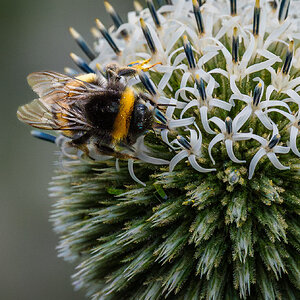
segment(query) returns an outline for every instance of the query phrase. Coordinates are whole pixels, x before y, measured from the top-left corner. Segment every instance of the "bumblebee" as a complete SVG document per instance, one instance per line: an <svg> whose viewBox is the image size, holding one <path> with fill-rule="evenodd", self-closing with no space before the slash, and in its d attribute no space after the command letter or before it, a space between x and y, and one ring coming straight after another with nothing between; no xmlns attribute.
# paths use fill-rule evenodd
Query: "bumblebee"
<svg viewBox="0 0 300 300"><path fill-rule="evenodd" d="M113 156L123 159L133 158L132 156L118 151L123 147L128 148L136 142L137 138L153 127L154 118L152 110L146 105L147 97L142 93L137 93L129 86L121 80L122 77L135 75L138 68L130 67L120 67L115 64L109 64L106 69L106 79L92 73L78 76L73 78L59 73L49 71L32 73L28 77L28 83L37 94L39 98L19 108L17 114L19 120L32 126L44 130L53 130L58 131L70 139L69 146L79 149L92 158L89 154L89 145L93 144L99 154Z"/></svg>

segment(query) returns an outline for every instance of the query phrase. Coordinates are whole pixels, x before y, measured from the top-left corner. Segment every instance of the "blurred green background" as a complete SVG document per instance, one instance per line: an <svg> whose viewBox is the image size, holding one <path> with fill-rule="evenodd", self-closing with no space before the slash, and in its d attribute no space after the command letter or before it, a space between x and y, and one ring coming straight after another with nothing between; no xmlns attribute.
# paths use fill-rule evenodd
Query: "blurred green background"
<svg viewBox="0 0 300 300"><path fill-rule="evenodd" d="M56 247L58 243L58 238L52 230L52 226L48 220L53 199L49 199L47 190L49 182L53 174L55 157L55 146L35 139L30 136L30 128L19 122L16 117L17 107L30 101L36 96L27 85L26 77L30 72L45 70L53 70L62 72L65 66L74 66L68 55L71 51L84 56L69 35L68 27L73 26L91 43L90 27L94 26L94 20L97 16L107 25L113 24L105 12L102 0L55 0L49 1L31 0L21 1L1 0L0 21L0 52L1 70L0 75L1 101L0 160L1 158L0 178L0 299L11 300L21 299L25 300L84 299L84 293L73 291L70 276L74 270L72 265L57 257ZM127 11L133 9L132 0L110 0L121 16L125 17Z"/></svg>

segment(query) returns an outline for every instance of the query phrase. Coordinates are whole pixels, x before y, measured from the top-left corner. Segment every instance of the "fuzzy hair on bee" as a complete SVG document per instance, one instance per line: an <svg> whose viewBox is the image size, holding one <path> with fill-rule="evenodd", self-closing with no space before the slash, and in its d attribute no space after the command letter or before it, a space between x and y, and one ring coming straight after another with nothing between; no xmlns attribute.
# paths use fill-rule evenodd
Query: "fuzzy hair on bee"
<svg viewBox="0 0 300 300"><path fill-rule="evenodd" d="M90 157L90 144L101 155L108 155L123 159L134 158L130 155L119 151L120 147L130 148L136 141L138 137L153 128L154 118L153 112L146 103L147 96L140 93L136 93L134 89L122 81L121 77L134 75L136 71L133 67L120 67L114 64L106 66L107 78L102 78L95 73L80 75L74 78L58 73L49 71L32 73L28 77L28 83L37 94L39 98L19 108L17 114L19 120L33 127L45 130L55 130L70 139L69 146L79 149Z"/></svg>

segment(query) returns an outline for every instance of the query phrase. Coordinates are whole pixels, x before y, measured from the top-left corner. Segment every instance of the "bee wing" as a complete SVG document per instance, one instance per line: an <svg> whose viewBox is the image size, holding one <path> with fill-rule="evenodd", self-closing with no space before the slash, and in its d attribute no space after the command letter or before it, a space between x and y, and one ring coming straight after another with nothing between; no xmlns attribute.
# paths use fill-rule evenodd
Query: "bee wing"
<svg viewBox="0 0 300 300"><path fill-rule="evenodd" d="M31 74L27 77L28 83L32 88L44 102L51 103L62 101L72 102L82 98L83 95L87 95L91 93L99 92L100 93L104 91L100 86L79 80L79 79L70 77L59 73L48 71L43 72L36 72Z"/></svg>
<svg viewBox="0 0 300 300"><path fill-rule="evenodd" d="M40 99L35 99L30 103L23 106L19 107L17 114L19 120L30 125L30 126L46 130L68 130L85 131L92 127L88 123L84 118L81 109L78 107L71 107L73 108L66 107L62 104L58 103L48 104Z"/></svg>
<svg viewBox="0 0 300 300"><path fill-rule="evenodd" d="M32 126L38 128L46 130L52 130L59 129L57 125L55 124L52 113L47 106L44 105L42 101L39 100L41 99L35 99L30 103L20 107L19 108L17 112L17 116L19 120Z"/></svg>
<svg viewBox="0 0 300 300"><path fill-rule="evenodd" d="M34 91L38 94L40 98L35 100L30 103L20 107L18 110L17 115L20 120L34 127L47 130L78 130L85 131L92 127L86 119L82 110L82 103L85 102L90 94L99 93L101 94L104 90L99 86L82 81L78 79L54 72L49 71L32 73L28 77L28 82ZM76 105L71 104L76 103Z"/></svg>

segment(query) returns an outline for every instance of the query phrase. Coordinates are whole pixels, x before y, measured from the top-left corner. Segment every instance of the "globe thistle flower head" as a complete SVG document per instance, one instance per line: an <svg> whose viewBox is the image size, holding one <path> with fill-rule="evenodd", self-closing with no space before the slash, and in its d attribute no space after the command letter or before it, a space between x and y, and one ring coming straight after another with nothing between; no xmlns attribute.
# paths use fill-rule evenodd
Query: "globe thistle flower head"
<svg viewBox="0 0 300 300"><path fill-rule="evenodd" d="M109 76L111 63L128 67L135 75L121 74L119 80L143 95L147 107L153 114L153 129L143 132L130 147L118 146L125 160L98 153L92 140L88 145L89 157L80 149L70 146L69 139L35 132L34 136L57 143L60 150L60 163L50 188L51 195L57 199L51 219L61 238L59 254L66 259L79 262L74 279L75 288L84 288L92 299L297 299L299 294L299 223L300 191L299 180L300 152L299 140L300 120L299 17L300 1L234 0L188 0L148 1L145 9L135 0L135 11L128 12L128 20L122 19L112 5L105 0L104 5L113 22L113 27L106 27L98 18L92 32L95 38L94 48L90 47L76 30L70 27L70 33L90 61L71 53L71 58L86 76L98 76L104 83ZM77 77L75 70L67 68L65 73Z"/></svg>

